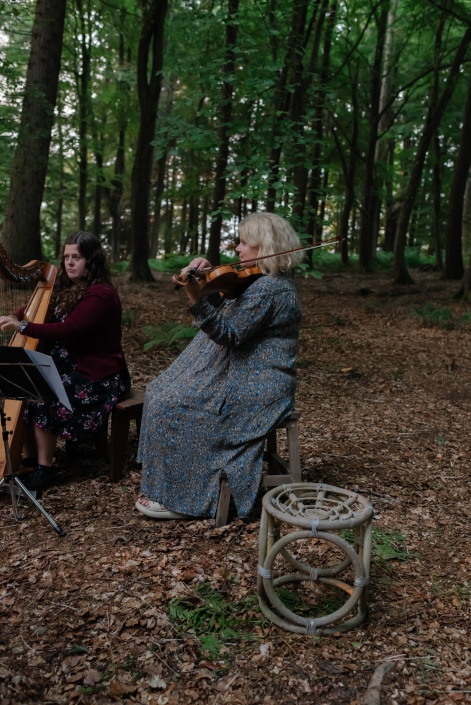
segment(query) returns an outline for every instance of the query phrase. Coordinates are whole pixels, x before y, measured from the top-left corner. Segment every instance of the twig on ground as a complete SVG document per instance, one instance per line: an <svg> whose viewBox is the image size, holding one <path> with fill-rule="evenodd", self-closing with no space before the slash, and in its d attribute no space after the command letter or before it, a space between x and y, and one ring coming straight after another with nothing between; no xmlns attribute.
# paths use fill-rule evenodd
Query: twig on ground
<svg viewBox="0 0 471 705"><path fill-rule="evenodd" d="M361 705L380 705L380 690L384 677L394 668L395 662L393 661L389 661L383 663L376 668L371 678L366 692L361 701Z"/></svg>

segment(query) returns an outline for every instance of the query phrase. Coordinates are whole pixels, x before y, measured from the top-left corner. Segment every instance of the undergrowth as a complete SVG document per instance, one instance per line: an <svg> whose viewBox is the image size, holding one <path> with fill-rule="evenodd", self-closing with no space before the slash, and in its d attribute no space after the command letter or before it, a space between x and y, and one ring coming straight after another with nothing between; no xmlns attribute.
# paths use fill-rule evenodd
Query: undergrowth
<svg viewBox="0 0 471 705"><path fill-rule="evenodd" d="M334 252L325 247L312 251L312 265L305 262L299 266L297 271L303 276L311 276L315 278L322 278L322 272L336 272L358 269L359 257L357 253L350 253L348 265L342 263L340 253ZM193 259L204 255L186 255L171 254L148 260L150 269L154 271L175 273L179 271L190 263ZM425 267L429 268L435 265L435 256L427 254L421 247L408 247L404 250L407 267L411 269L416 269ZM373 271L393 271L393 253L377 250L376 257L371 264ZM112 274L130 270L130 260L125 260L110 264ZM221 264L231 263L239 260L234 256L230 256L220 253Z"/></svg>
<svg viewBox="0 0 471 705"><path fill-rule="evenodd" d="M224 592L215 590L207 583L202 583L196 587L188 597L172 599L168 606L170 619L180 632L194 634L200 639L202 651L208 651L211 658L216 658L225 640L239 640L250 641L257 638L253 633L253 627L262 624L264 620L259 609L257 595L251 595L242 600L230 602Z"/></svg>
<svg viewBox="0 0 471 705"><path fill-rule="evenodd" d="M441 327L447 329L452 329L470 321L471 319L471 312L467 312L458 317L454 317L453 314L448 307L438 307L432 302L426 302L423 307L418 307L416 306L411 309L411 315L415 317L421 318L424 325Z"/></svg>
<svg viewBox="0 0 471 705"><path fill-rule="evenodd" d="M181 349L187 345L198 333L197 328L186 326L180 323L174 322L166 322L156 326L146 326L142 329L145 335L151 340L143 346L145 351L157 345L168 347L176 345Z"/></svg>
<svg viewBox="0 0 471 705"><path fill-rule="evenodd" d="M283 588L276 589L276 594L284 605L293 612L307 618L317 618L331 614L341 608L345 602L345 593L340 589L337 591L332 588L327 588L327 586L323 586L324 593L314 604L306 602L301 595L294 591Z"/></svg>
<svg viewBox="0 0 471 705"><path fill-rule="evenodd" d="M406 536L394 531L386 532L378 527L374 527L372 531L372 545L371 554L373 559L378 561L399 560L407 560L410 556L405 546ZM350 542L354 542L354 531L349 529L342 532L341 536Z"/></svg>

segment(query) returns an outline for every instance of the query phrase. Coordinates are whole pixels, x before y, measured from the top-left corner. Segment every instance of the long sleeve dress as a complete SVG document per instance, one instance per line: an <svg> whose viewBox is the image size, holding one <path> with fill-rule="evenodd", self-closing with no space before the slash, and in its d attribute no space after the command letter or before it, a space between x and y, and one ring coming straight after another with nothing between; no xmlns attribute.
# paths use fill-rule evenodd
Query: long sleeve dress
<svg viewBox="0 0 471 705"><path fill-rule="evenodd" d="M261 477L264 440L267 433L293 411L296 382L295 373L301 311L294 283L284 275L267 275L258 279L239 297L216 308L203 298L189 309L200 331L184 351L146 390L138 457L143 466L142 493L152 501L157 501L174 511L194 516L215 516L218 500L220 471L226 471L239 516L248 516L254 502Z"/></svg>
<svg viewBox="0 0 471 705"><path fill-rule="evenodd" d="M130 381L121 344L121 303L116 289L108 283L91 285L76 306L69 314L59 314L53 311L49 322L42 324L30 323L24 330L24 335L42 340L46 345L46 352L53 358L73 410L70 411L57 401L49 401L28 404L25 414L25 421L35 425L50 433L72 441L89 439L106 426L109 415L118 401L129 393ZM23 317L24 309L20 309L15 315L20 321Z"/></svg>

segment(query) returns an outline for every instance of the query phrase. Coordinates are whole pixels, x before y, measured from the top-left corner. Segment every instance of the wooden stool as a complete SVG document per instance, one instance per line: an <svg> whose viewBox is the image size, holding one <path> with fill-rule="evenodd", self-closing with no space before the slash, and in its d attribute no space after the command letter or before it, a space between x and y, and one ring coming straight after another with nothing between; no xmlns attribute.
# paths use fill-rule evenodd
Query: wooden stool
<svg viewBox="0 0 471 705"><path fill-rule="evenodd" d="M138 434L139 436L143 409L144 398L145 392L131 389L130 396L116 405L111 414L111 466L109 476L110 482L118 482L123 477L124 471L125 457L128 446L128 439L131 420L135 420Z"/></svg>
<svg viewBox="0 0 471 705"><path fill-rule="evenodd" d="M263 474L261 487L277 487L281 485L292 483L298 483L302 481L300 462L298 434L298 420L300 416L299 412L293 411L290 416L269 432L266 438L266 450L264 454L264 459L268 464L268 472ZM217 528L227 524L228 515L231 492L226 473L222 472L220 476L220 491L215 523ZM277 448L277 433L278 429L286 429L287 433L288 457L288 463L278 455Z"/></svg>

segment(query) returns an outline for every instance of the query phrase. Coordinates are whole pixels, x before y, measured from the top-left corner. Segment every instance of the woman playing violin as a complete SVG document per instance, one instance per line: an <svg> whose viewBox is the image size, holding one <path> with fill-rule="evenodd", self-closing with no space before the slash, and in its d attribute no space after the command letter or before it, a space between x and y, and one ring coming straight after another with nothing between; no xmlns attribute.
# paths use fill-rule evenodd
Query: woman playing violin
<svg viewBox="0 0 471 705"><path fill-rule="evenodd" d="M293 411L296 382L295 369L301 313L297 292L289 273L302 259L302 253L296 252L262 260L259 264L263 274L233 300L210 300L202 296L204 292L195 277L190 277L185 288L199 333L173 364L147 387L142 421L138 459L143 464L142 493L135 506L142 513L157 519L215 516L218 500L220 471L226 471L239 516L248 516L255 499L261 476L264 440L268 432ZM254 213L239 225L240 243L236 249L243 264L250 265L258 257L293 249L302 244L287 220L270 213ZM184 280L191 269L202 269L212 265L206 260L198 257L179 276Z"/></svg>

